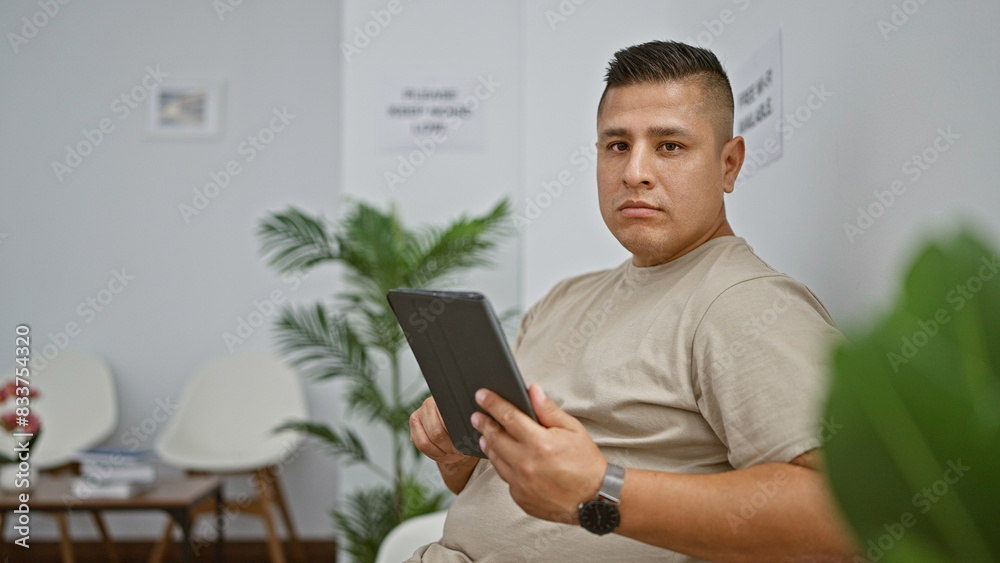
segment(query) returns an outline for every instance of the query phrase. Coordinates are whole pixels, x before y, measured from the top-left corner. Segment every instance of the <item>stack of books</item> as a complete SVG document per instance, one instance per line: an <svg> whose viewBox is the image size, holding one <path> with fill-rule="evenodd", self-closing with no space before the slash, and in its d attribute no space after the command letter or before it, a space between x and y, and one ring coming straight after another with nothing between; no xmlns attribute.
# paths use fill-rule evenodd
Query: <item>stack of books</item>
<svg viewBox="0 0 1000 563"><path fill-rule="evenodd" d="M156 468L153 453L149 450L136 451L110 448L96 448L77 453L76 460L80 465L80 476L74 479L72 486L73 495L79 498L129 498L150 489L156 480Z"/></svg>

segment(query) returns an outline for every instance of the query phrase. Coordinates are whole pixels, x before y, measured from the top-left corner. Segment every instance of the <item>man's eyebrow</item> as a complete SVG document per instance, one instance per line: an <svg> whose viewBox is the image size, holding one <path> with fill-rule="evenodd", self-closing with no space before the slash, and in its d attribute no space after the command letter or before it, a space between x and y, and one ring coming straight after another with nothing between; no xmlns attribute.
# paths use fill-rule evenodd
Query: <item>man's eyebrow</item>
<svg viewBox="0 0 1000 563"><path fill-rule="evenodd" d="M599 136L602 138L613 137L624 137L628 136L628 131L623 128L609 128L602 131Z"/></svg>
<svg viewBox="0 0 1000 563"><path fill-rule="evenodd" d="M688 136L688 137L692 136L690 131L682 127L661 127L653 126L646 129L647 136L654 137Z"/></svg>
<svg viewBox="0 0 1000 563"><path fill-rule="evenodd" d="M652 137L693 136L691 132L683 127L663 126L651 126L646 129L646 135ZM615 137L626 137L630 136L629 131L624 128L609 128L602 131L599 136L602 138Z"/></svg>

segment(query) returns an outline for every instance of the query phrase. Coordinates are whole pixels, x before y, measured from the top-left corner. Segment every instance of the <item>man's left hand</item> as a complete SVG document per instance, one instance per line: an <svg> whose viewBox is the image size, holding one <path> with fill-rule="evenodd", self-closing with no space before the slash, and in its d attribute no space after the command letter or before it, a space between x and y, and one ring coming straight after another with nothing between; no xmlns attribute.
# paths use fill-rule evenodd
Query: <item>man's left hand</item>
<svg viewBox="0 0 1000 563"><path fill-rule="evenodd" d="M493 392L483 389L476 392L476 401L490 416L477 412L472 417L472 424L482 435L480 446L502 479L508 483L511 497L526 513L542 519L578 525L578 505L595 497L602 483L607 461L580 421L562 410L546 396L538 384L532 384L527 392L539 423Z"/></svg>

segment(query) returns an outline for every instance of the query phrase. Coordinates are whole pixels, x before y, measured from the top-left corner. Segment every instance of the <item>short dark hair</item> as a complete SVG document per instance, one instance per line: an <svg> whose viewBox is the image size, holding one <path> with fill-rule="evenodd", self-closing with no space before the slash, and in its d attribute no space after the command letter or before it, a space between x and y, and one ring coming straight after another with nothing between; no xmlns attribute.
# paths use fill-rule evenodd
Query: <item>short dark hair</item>
<svg viewBox="0 0 1000 563"><path fill-rule="evenodd" d="M720 145L732 138L734 103L732 89L727 75L716 55L705 49L674 41L650 41L617 51L609 64L605 78L607 85L601 98L598 109L598 116L609 89L626 86L672 82L694 81L701 86L709 107L719 112Z"/></svg>

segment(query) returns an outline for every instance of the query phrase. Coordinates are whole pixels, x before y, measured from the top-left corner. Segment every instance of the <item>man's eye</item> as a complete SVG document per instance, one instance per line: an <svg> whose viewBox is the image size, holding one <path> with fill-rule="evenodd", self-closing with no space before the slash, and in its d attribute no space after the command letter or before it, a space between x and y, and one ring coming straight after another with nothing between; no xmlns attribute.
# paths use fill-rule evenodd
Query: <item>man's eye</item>
<svg viewBox="0 0 1000 563"><path fill-rule="evenodd" d="M627 143L621 142L618 142L611 144L610 148L614 151L619 152L626 150L627 150L628 146Z"/></svg>
<svg viewBox="0 0 1000 563"><path fill-rule="evenodd" d="M675 143L669 143L669 142L662 145L666 150L670 152L678 150L681 147Z"/></svg>

